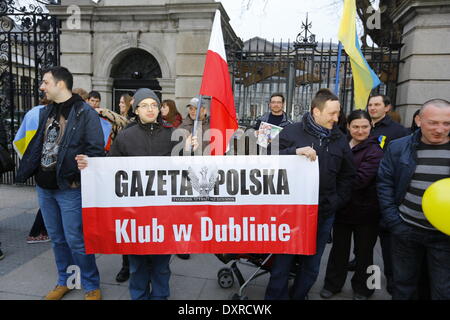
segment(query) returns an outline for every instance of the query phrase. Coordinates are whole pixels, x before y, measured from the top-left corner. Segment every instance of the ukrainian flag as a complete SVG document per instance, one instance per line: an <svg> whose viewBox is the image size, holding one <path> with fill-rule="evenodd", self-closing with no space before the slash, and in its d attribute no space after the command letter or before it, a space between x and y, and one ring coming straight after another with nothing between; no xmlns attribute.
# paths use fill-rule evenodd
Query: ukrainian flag
<svg viewBox="0 0 450 320"><path fill-rule="evenodd" d="M106 151L109 151L110 145L111 144L110 137L112 129L112 124L107 120L101 117L99 117L103 133L104 137L104 147Z"/></svg>
<svg viewBox="0 0 450 320"><path fill-rule="evenodd" d="M358 37L356 31L356 4L355 0L344 0L344 8L339 30L338 35L338 39L343 45L346 52L350 59L354 83L354 89L355 105L356 109L365 109L367 104L368 98L372 89L377 87L381 82L377 76L370 67L361 51Z"/></svg>
<svg viewBox="0 0 450 320"><path fill-rule="evenodd" d="M29 144L33 138L37 131L39 124L39 117L40 109L44 107L44 105L40 105L33 108L27 112L17 133L13 141L14 148L18 155L21 160Z"/></svg>
<svg viewBox="0 0 450 320"><path fill-rule="evenodd" d="M44 105L40 105L33 108L27 112L17 133L14 139L13 144L14 148L20 159L22 158L29 144L35 135L37 131L39 124L39 117L40 109L44 107ZM102 129L104 136L104 146L109 148L110 141L109 140L112 129L112 125L106 120L100 117L100 121Z"/></svg>

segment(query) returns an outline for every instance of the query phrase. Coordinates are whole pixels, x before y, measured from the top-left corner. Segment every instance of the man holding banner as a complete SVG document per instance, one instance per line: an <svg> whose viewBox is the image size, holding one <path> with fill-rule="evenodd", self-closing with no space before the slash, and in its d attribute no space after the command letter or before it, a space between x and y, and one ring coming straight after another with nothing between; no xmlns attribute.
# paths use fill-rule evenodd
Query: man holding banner
<svg viewBox="0 0 450 320"><path fill-rule="evenodd" d="M336 125L340 111L340 104L337 97L327 89L320 89L312 101L311 112L306 114L301 122L287 126L280 134L280 154L289 155L300 155L312 160L319 158L319 205L316 244L316 253L312 255L290 255L286 254L276 255L265 296L267 300L289 299L304 300L319 274L320 261L333 224L336 210L344 206L351 196L351 185L355 172L351 150L347 141ZM290 296L288 290L288 282L293 263L298 257L299 263L295 270L296 274L295 280Z"/></svg>
<svg viewBox="0 0 450 320"><path fill-rule="evenodd" d="M133 106L136 116L137 125L128 128L121 131L117 136L108 155L113 157L162 156L170 156L173 148L177 142L171 141L172 129L163 126L160 111L160 101L156 94L151 90L143 87L135 92ZM130 271L130 276L129 285L130 295L133 300L152 300L167 299L170 294L169 286L170 272L169 263L171 255L169 253L164 255L129 255ZM82 170L87 167L87 157L78 154L77 159L79 169ZM152 290L150 292L150 282Z"/></svg>

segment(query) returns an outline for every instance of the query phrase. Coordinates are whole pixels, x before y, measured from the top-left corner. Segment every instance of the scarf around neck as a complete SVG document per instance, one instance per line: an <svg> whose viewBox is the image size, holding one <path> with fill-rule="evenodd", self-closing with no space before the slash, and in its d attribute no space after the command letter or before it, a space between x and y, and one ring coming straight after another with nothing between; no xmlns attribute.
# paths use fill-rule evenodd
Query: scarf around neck
<svg viewBox="0 0 450 320"><path fill-rule="evenodd" d="M317 124L314 119L311 113L312 112L309 112L305 114L305 124L308 129L309 130L321 140L324 139L329 139L331 135L331 130Z"/></svg>

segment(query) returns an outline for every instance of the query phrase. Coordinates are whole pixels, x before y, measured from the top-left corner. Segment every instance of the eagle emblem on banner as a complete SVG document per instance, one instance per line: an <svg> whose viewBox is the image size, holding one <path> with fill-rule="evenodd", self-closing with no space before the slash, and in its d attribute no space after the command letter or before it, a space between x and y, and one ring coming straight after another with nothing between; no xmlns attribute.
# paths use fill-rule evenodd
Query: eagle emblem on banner
<svg viewBox="0 0 450 320"><path fill-rule="evenodd" d="M194 170L190 166L188 169L188 176L191 182L193 189L199 193L200 197L208 197L210 192L214 189L216 183L219 176L218 170L212 170L208 177L208 167L203 167L200 172L201 177L199 178Z"/></svg>

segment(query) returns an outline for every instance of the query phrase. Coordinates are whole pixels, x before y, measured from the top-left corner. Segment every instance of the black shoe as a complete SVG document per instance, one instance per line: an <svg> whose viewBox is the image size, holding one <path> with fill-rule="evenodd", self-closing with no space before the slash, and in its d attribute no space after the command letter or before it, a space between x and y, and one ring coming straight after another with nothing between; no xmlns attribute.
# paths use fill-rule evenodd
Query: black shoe
<svg viewBox="0 0 450 320"><path fill-rule="evenodd" d="M122 267L122 268L119 272L116 277L116 281L120 283L124 282L128 280L130 275L129 272L129 268L126 268Z"/></svg>
<svg viewBox="0 0 450 320"><path fill-rule="evenodd" d="M4 255L2 251L1 250L0 248L0 259L1 261L4 257Z"/></svg>
<svg viewBox="0 0 450 320"><path fill-rule="evenodd" d="M386 290L391 296L393 293L393 282L392 277L387 277L386 281L387 283Z"/></svg>
<svg viewBox="0 0 450 320"><path fill-rule="evenodd" d="M177 255L180 259L187 260L190 258L190 254L177 254Z"/></svg>
<svg viewBox="0 0 450 320"><path fill-rule="evenodd" d="M354 293L353 298L353 300L367 300L370 298L368 297L367 296L356 293Z"/></svg>
<svg viewBox="0 0 450 320"><path fill-rule="evenodd" d="M329 299L335 295L336 294L328 290L323 288L320 292L320 296L324 299Z"/></svg>
<svg viewBox="0 0 450 320"><path fill-rule="evenodd" d="M356 259L354 258L350 261L349 262L347 268L348 271L354 272L356 269Z"/></svg>

